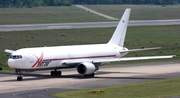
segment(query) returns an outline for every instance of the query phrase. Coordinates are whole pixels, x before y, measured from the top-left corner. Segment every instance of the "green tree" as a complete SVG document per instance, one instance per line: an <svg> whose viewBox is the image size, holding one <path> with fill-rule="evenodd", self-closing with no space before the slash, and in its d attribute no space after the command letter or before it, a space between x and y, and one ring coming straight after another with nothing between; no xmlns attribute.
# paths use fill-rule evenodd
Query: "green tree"
<svg viewBox="0 0 180 98"><path fill-rule="evenodd" d="M13 7L13 0L0 0L0 6L4 8L11 7Z"/></svg>
<svg viewBox="0 0 180 98"><path fill-rule="evenodd" d="M73 0L62 0L62 3L60 4L67 6L73 5L72 4Z"/></svg>
<svg viewBox="0 0 180 98"><path fill-rule="evenodd" d="M23 7L23 3L22 0L14 0L14 1L13 5L18 8L22 8Z"/></svg>

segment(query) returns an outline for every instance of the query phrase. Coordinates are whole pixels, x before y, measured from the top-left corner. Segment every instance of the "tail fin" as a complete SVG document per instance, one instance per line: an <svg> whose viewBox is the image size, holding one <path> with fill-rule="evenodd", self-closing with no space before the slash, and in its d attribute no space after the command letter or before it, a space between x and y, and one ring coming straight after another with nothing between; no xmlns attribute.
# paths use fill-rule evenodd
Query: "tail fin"
<svg viewBox="0 0 180 98"><path fill-rule="evenodd" d="M117 27L113 35L110 40L107 44L113 44L117 45L122 46L124 45L125 35L126 37L126 32L128 24L130 13L131 9L127 8L129 9L126 9Z"/></svg>

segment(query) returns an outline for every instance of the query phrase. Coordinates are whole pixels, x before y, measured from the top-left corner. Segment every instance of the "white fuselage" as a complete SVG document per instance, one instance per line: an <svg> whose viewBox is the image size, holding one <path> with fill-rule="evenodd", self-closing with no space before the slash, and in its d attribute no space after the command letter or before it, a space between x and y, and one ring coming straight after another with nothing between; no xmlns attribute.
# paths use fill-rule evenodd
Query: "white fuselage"
<svg viewBox="0 0 180 98"><path fill-rule="evenodd" d="M91 60L109 58L118 58L126 54L120 54L120 51L128 48L121 47L117 45L103 44L95 44L93 45L79 45L65 46L47 47L28 48L26 48L20 49L11 54L11 56L8 60L8 64L11 68L24 70L37 69L37 70L39 69L58 68L64 68L69 66L64 66L62 63L62 61L66 60L81 59L86 59ZM75 67L77 66L73 66L71 67Z"/></svg>

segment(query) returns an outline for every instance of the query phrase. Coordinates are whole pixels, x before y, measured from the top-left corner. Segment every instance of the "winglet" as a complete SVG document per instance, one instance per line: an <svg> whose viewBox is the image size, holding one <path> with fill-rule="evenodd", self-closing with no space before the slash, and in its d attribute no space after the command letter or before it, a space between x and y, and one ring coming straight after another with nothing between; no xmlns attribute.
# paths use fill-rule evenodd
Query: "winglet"
<svg viewBox="0 0 180 98"><path fill-rule="evenodd" d="M113 35L110 40L107 44L113 44L121 46L125 45L124 44L124 42L126 34L128 23L131 10L129 7L128 9L126 9L120 21L119 22L119 23Z"/></svg>
<svg viewBox="0 0 180 98"><path fill-rule="evenodd" d="M8 49L4 50L4 52L12 54L14 51L14 50L13 50Z"/></svg>

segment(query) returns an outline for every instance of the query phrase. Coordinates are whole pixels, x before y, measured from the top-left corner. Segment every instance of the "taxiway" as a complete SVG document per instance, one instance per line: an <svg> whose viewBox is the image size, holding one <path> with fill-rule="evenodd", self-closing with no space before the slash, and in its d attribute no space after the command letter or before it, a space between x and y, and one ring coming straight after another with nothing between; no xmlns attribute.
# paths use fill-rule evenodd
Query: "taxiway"
<svg viewBox="0 0 180 98"><path fill-rule="evenodd" d="M0 74L1 79L0 80L0 97L3 98L28 98L26 97L38 98L42 97L43 98L52 98L48 95L50 94L58 92L63 92L72 90L87 89L101 87L108 86L125 84L139 82L140 82L163 79L180 77L180 63L178 62L173 62L175 63L170 63L146 64L134 65L130 65L104 66L100 67L100 70L98 70L95 77L93 78L84 78L80 75L77 73L76 69L70 69L62 70L63 73L61 77L53 77L49 75L49 71L36 72L32 73L24 73L24 80L22 81L16 81L16 75L14 74Z"/></svg>
<svg viewBox="0 0 180 98"><path fill-rule="evenodd" d="M116 27L118 25L119 21L112 21L108 22L91 22L75 23L62 23L46 24L31 24L15 25L0 25L0 31L17 31L34 30L42 30L59 29L64 29L81 28L99 28L112 27ZM145 20L129 21L128 27L129 26L143 26L160 25L179 25L180 23L180 19L173 19L169 20Z"/></svg>

